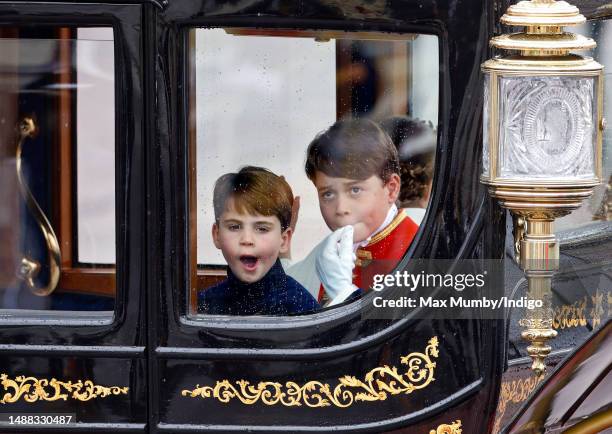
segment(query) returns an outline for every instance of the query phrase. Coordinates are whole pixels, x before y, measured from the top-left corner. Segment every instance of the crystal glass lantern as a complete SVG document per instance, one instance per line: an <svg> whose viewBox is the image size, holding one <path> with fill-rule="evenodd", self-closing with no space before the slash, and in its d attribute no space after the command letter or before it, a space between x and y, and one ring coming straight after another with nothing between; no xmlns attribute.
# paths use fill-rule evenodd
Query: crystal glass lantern
<svg viewBox="0 0 612 434"><path fill-rule="evenodd" d="M553 231L553 221L579 207L601 181L603 113L603 67L591 58L572 53L572 51L595 48L595 43L592 39L563 31L563 27L581 24L586 20L575 7L563 1L545 0L530 0L511 6L501 20L505 25L526 27L523 32L493 37L490 43L493 47L510 51L508 55L486 61L481 67L485 75L483 121L483 168L480 181L489 186L489 193L513 213L515 224L515 248L521 268L525 271L529 285L528 296L545 301L542 311L528 312L522 322L525 329L522 336L531 342L528 351L534 360L533 368L539 375L545 370L544 359L551 349L545 342L557 334L552 328L552 312L550 304L552 275L558 267L559 247Z"/></svg>
<svg viewBox="0 0 612 434"><path fill-rule="evenodd" d="M556 2L541 1L523 1L511 7L501 19L502 23L514 26L528 26L525 32L495 37L490 41L493 47L515 51L513 55L491 59L482 65L485 76L484 102L484 137L482 182L494 187L521 186L532 190L540 188L591 188L601 182L601 163L603 67L593 59L569 53L573 50L582 50L596 47L592 39L562 31L562 26L579 24L585 21L576 8L562 1ZM579 206L584 196L576 191Z"/></svg>

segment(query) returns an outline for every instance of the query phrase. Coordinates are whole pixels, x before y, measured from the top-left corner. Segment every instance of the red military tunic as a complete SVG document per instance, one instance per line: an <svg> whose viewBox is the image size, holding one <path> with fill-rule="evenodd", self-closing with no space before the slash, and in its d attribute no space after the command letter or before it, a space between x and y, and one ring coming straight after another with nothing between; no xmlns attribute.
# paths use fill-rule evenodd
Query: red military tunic
<svg viewBox="0 0 612 434"><path fill-rule="evenodd" d="M419 227L403 210L400 210L394 219L382 230L371 238L367 245L358 248L356 251L357 260L353 272L353 283L365 292L370 289L373 283L373 276L376 274L389 274L394 269L409 247ZM318 296L318 301L322 300L324 293L323 285L321 285Z"/></svg>

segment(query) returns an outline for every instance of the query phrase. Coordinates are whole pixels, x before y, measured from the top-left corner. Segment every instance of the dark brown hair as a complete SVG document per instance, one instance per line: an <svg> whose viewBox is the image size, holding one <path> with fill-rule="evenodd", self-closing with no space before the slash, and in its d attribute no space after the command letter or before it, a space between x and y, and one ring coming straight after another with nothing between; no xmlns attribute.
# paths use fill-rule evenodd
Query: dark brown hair
<svg viewBox="0 0 612 434"><path fill-rule="evenodd" d="M435 151L437 140L435 130L430 122L404 116L398 116L385 119L380 126L388 133L398 150L400 165L401 188L399 198L400 206L410 206L413 202L425 197L429 184L433 178Z"/></svg>
<svg viewBox="0 0 612 434"><path fill-rule="evenodd" d="M279 219L282 231L286 230L290 224L293 201L292 191L285 179L264 168L252 166L245 166L236 173L227 173L218 178L214 186L213 199L215 218L217 222L226 209L228 200L232 197L234 206L237 212L249 214L258 214L266 216L275 216Z"/></svg>
<svg viewBox="0 0 612 434"><path fill-rule="evenodd" d="M308 145L305 167L306 174L313 183L317 170L331 177L347 178L358 180L364 180L377 175L385 184L393 173L399 174L399 163L397 151L390 138L375 122L365 119L339 120L326 130L316 136L314 140Z"/></svg>

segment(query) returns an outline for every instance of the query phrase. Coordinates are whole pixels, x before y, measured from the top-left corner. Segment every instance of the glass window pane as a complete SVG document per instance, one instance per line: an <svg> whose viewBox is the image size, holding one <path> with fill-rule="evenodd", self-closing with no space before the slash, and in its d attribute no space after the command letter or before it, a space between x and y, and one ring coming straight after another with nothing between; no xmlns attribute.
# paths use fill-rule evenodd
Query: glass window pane
<svg viewBox="0 0 612 434"><path fill-rule="evenodd" d="M77 124L77 195L78 263L115 264L115 185L114 144L115 140L114 63L113 33L111 28L82 28L77 30L79 41L76 54L76 63L82 67L77 68L77 86L76 90L77 114L76 120Z"/></svg>
<svg viewBox="0 0 612 434"><path fill-rule="evenodd" d="M203 102L196 105L196 125L198 149L197 158L198 176L197 189L200 211L198 221L198 264L226 264L220 250L205 247L213 245L210 228L214 220L212 209L212 193L214 182L207 182L246 164L266 167L276 173L284 175L296 194L302 196L305 203L316 203L316 193L303 173L303 151L306 144L304 138L313 136L336 120L335 48L333 44L306 38L232 36L221 29L198 29L196 33L196 101ZM300 215L300 231L296 232L293 244L293 253L297 259L303 257L313 247L307 239L320 239L327 233L318 210L313 207L304 207Z"/></svg>
<svg viewBox="0 0 612 434"><path fill-rule="evenodd" d="M321 281L314 267L318 246L336 228L353 225L356 254L361 254L400 222L410 227L401 226L402 248L380 258L393 265L403 256L424 216L429 199L437 134L438 104L438 38L430 35L251 29L243 28L192 29L189 33L189 130L192 221L198 222L191 228L192 280L189 312L232 314L290 314L311 312L342 298L321 287ZM381 193L396 185L395 198L377 207L374 199L365 199L363 204L373 216L365 215L340 221L324 211L322 191L317 172L310 179L305 170L309 144L335 124L334 131L343 125L360 132L354 146L365 146L361 151L352 147L346 153L346 161L359 159L342 169L344 163L337 162L338 171L324 169L336 180L372 182L373 193ZM244 253L239 246L234 252L223 236L247 227L247 220L224 226L226 219L219 216L229 209L244 217L274 217L279 236L270 252ZM217 201L217 217L213 205L215 182L227 174L235 174L246 166L255 166L245 171L266 185L264 196L252 195L255 187L246 185L244 198L236 200L234 184L229 195ZM285 182L299 202L297 224L285 243L281 197ZM228 298L227 284L261 284L263 292L245 298L237 294ZM299 286L279 295L269 278L280 275L294 278ZM387 172L381 172L389 149L398 170L388 172L393 182L388 183ZM347 192L355 197L369 187L368 183L347 187ZM375 135L374 144L357 143L369 134ZM315 309L306 308L305 298L315 299ZM252 221L254 231L263 231L262 222ZM368 290L367 278L355 281ZM281 270L275 265L277 256L283 258ZM283 297L293 297L291 303L278 301ZM202 307L212 299L216 307ZM377 156L366 153L370 148Z"/></svg>
<svg viewBox="0 0 612 434"><path fill-rule="evenodd" d="M70 318L75 319L78 311L98 311L94 318L111 319L115 296L115 262L114 123L114 44L112 28L43 28L34 30L23 28L0 28L0 126L0 164L1 168L0 198L4 199L0 208L0 240L6 247L0 256L0 316L4 319L29 315L47 318L41 311L72 311ZM17 125L33 127L31 134L16 134ZM51 317L67 318L65 313Z"/></svg>

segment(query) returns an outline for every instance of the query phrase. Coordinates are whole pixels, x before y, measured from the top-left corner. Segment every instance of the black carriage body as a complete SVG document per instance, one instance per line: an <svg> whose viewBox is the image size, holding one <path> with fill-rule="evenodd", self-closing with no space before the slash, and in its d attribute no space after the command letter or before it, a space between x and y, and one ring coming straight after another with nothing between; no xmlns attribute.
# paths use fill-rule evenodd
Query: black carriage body
<svg viewBox="0 0 612 434"><path fill-rule="evenodd" d="M374 432L401 430L418 433L459 419L465 421L473 410L488 417L471 418L464 432L485 432L492 419L504 356L502 324L495 321L450 321L434 322L406 319L398 322L362 321L360 310L350 306L301 319L289 318L282 321L268 319L197 323L182 320L168 304L161 303L156 310L167 325L156 330L156 349L149 372L158 380L152 395L161 397L151 408L164 432L208 429L221 432L246 430L293 432L326 432L330 430ZM492 21L491 12L475 4L459 3L442 11L433 3L397 2L379 14L357 4L316 2L279 4L260 1L244 4L173 2L158 16L157 69L160 78L157 111L159 138L160 161L168 163L159 172L182 174L171 183L160 177L161 200L173 208L176 222L186 221L186 195L176 194L187 190L185 122L188 102L181 89L186 89L185 54L187 30L193 26L430 33L440 37L440 94L438 175L426 224L408 255L423 258L502 258L502 215L474 180L457 174L477 171L480 139L481 99L479 65L488 55L486 30ZM166 398L199 385L213 385L224 380L234 383L238 380L305 384L313 379L334 388L345 375L363 378L373 367L397 365L401 357L413 351L423 351L433 336L445 343L444 356L436 359L436 378L418 398L417 393L341 408L333 404L323 407L267 405L261 400L245 403L235 398L223 406L216 399L179 401ZM187 270L188 234L183 226L152 225L165 230L157 235L163 246L178 246L176 253L157 255L158 269L173 272L162 272L162 297L152 303L172 299L185 306L174 288L186 288L185 275L178 270Z"/></svg>
<svg viewBox="0 0 612 434"><path fill-rule="evenodd" d="M90 380L96 385L120 386L124 391L113 402L96 400L97 392L92 389L90 393L81 387L82 399L72 398L69 387L47 395L57 401L49 402L42 397L34 402L19 400L2 404L4 413L10 415L27 414L68 414L81 419L83 423L77 430L100 432L118 431L143 432L147 423L147 386L145 381L147 369L147 343L145 281L146 260L145 255L146 233L132 228L144 226L146 219L145 141L144 82L142 75L144 61L141 32L143 5L135 4L112 5L43 3L23 3L0 4L0 25L45 33L43 29L65 26L111 26L117 37L114 52L116 60L116 168L116 200L118 228L117 235L117 301L113 323L86 314L70 321L50 315L37 318L4 318L0 333L1 349L0 363L6 392L13 391L15 396L36 390L32 380L50 381ZM0 429L6 432L33 432L38 428L33 425L10 424L7 418ZM87 409L79 404L94 404ZM9 386L8 380L17 381Z"/></svg>
<svg viewBox="0 0 612 434"><path fill-rule="evenodd" d="M507 332L504 320L431 320L406 317L398 321L363 320L357 303L305 317L190 320L186 315L189 281L188 172L186 68L187 32L192 27L212 27L360 31L433 34L438 37L440 58L438 144L431 201L423 225L407 255L412 258L469 259L504 259L507 217L478 182L482 137L482 76L479 65L492 54L487 44L507 3L460 0L443 3L431 0L378 2L328 1L211 1L171 0L167 2L31 2L0 2L0 25L27 28L45 26L112 26L115 33L117 292L114 321L104 325L88 319L76 326L63 320L18 321L0 322L0 371L11 377L22 374L40 379L83 379L98 384L129 388L129 392L89 401L73 399L2 404L0 412L29 413L75 413L79 424L55 429L59 432L232 432L237 431L274 432L427 432L460 419L464 433L483 433L492 430L506 358ZM308 405L305 400L293 405L259 396L236 398L228 388L210 392L208 399L191 391L225 382L239 389L241 379L250 383L297 384L327 385L333 390L343 378L364 379L371 370L384 366L402 369L400 358L414 352L425 354L435 363L433 379L424 389L345 405ZM38 427L16 427L1 423L1 432L35 432ZM596 5L582 4L585 13L595 14ZM436 356L426 348L435 341Z"/></svg>

